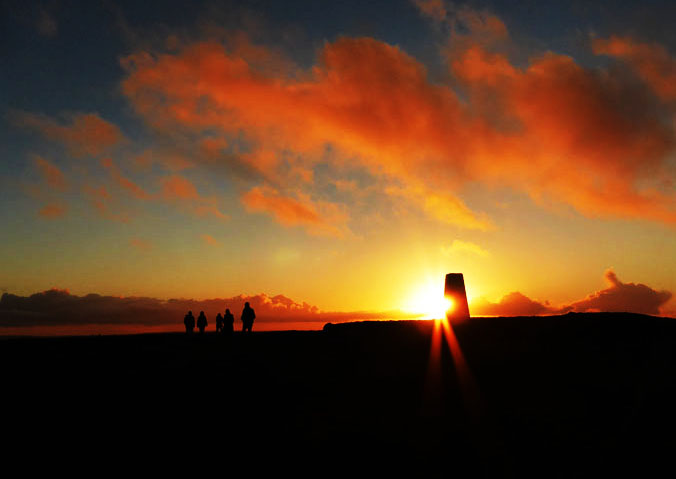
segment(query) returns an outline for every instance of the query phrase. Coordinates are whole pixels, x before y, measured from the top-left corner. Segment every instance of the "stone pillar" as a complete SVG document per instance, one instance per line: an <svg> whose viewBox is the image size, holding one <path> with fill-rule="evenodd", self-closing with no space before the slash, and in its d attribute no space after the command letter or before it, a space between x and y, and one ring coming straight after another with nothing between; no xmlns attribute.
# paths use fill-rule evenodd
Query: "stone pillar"
<svg viewBox="0 0 676 479"><path fill-rule="evenodd" d="M445 282L445 297L453 301L453 308L447 312L447 319L467 319L470 317L464 281L463 274L461 273L450 273L446 275Z"/></svg>

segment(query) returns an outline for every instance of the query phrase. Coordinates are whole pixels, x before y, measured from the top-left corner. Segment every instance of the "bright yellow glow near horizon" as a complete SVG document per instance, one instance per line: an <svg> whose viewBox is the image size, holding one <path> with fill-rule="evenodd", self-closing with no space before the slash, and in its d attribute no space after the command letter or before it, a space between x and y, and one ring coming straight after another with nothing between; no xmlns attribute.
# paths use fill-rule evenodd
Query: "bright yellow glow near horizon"
<svg viewBox="0 0 676 479"><path fill-rule="evenodd" d="M423 319L441 319L446 317L446 312L454 306L453 301L449 298L444 297L443 290L438 284L434 285L426 284L413 292L405 304L406 311L423 315Z"/></svg>

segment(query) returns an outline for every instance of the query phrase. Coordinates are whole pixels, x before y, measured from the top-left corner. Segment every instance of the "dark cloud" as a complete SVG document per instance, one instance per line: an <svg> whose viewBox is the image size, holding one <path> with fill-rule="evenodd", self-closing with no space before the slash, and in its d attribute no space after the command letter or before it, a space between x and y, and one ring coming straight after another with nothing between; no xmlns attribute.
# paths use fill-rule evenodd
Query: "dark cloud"
<svg viewBox="0 0 676 479"><path fill-rule="evenodd" d="M36 27L39 33L44 36L51 37L55 36L58 32L58 23L54 16L44 8L40 8L36 22Z"/></svg>
<svg viewBox="0 0 676 479"><path fill-rule="evenodd" d="M52 289L25 297L6 293L0 298L0 327L71 326L96 324L119 325L157 325L182 324L183 317L190 309L196 314L203 310L209 319L228 308L238 317L246 301L256 310L257 321L270 322L322 322L377 319L411 318L416 316L397 312L322 312L317 307L304 302L297 302L283 295L270 296L263 294L251 296L241 295L232 297L202 300L184 299L170 299L166 301L147 297L119 297L90 294L83 296L72 295L66 290Z"/></svg>
<svg viewBox="0 0 676 479"><path fill-rule="evenodd" d="M471 310L472 315L505 316L532 316L553 314L559 311L550 306L548 302L542 303L531 299L519 292L512 292L503 297L498 303L492 303L484 298L480 298L472 303Z"/></svg>
<svg viewBox="0 0 676 479"><path fill-rule="evenodd" d="M609 282L609 287L591 294L584 299L559 307L552 306L548 301L542 302L533 300L519 292L513 292L505 296L498 303L493 303L481 298L472 304L471 313L475 315L506 316L533 316L565 313L569 311L584 312L628 312L655 315L663 315L668 314L665 306L672 297L672 293L666 290L658 291L644 284L622 283L611 269L605 272L605 279Z"/></svg>
<svg viewBox="0 0 676 479"><path fill-rule="evenodd" d="M53 289L27 296L4 293L0 299L0 328L55 326L112 325L156 326L165 325L181 325L183 317L189 309L195 314L203 310L211 321L217 313L229 308L237 318L246 301L256 310L257 320L265 323L336 322L388 319L414 319L421 315L392 311L326 312L306 302L298 302L283 295L270 296L265 294L237 296L202 300L186 299L175 299L163 300L145 297L120 297L91 294L80 296L70 294L67 290ZM534 316L565 313L571 311L631 312L655 315L666 314L664 306L673 296L669 291L657 291L643 284L622 283L610 269L605 276L610 284L608 288L591 294L585 299L560 307L531 299L519 292L513 292L505 296L498 303L492 303L482 298L472 304L471 313L475 316L487 315L496 316Z"/></svg>
<svg viewBox="0 0 676 479"><path fill-rule="evenodd" d="M609 283L609 287L600 291L593 293L583 300L570 304L571 308L576 311L597 311L620 312L629 312L658 315L664 312L663 307L672 298L672 293L666 290L660 291L655 290L646 285L639 283L622 283L611 269L605 272L605 278Z"/></svg>

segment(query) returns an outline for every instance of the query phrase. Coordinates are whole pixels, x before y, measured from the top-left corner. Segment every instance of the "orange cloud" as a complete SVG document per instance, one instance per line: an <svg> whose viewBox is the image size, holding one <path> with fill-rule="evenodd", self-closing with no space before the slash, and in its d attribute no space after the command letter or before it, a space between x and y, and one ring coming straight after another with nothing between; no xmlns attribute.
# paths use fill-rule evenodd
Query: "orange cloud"
<svg viewBox="0 0 676 479"><path fill-rule="evenodd" d="M125 137L120 131L118 127L94 114L77 113L69 117L70 123L61 123L47 116L26 112L16 111L11 116L15 124L36 130L51 140L57 141L65 145L73 156L77 157L90 156L98 156L110 148L124 141Z"/></svg>
<svg viewBox="0 0 676 479"><path fill-rule="evenodd" d="M224 139L244 135L251 151L240 158L274 185L291 168L311 169L328 143L338 153L337 167L363 167L390 185L386 192L405 198L433 218L462 227L488 229L491 220L467 207L459 197L460 187L473 180L491 187L509 186L538 200L568 203L584 215L647 219L676 224L676 197L665 187L667 158L675 150L674 126L659 119L668 106L651 101L638 86L602 71L583 68L570 57L548 53L534 57L526 67L515 67L496 45L509 36L503 21L491 14L456 8L450 21L470 31L448 52L452 72L469 94L468 101L460 101L452 86L429 82L424 65L398 48L370 38L341 38L322 47L317 64L309 70L265 68L231 46L212 42L191 43L178 52L155 55L141 51L123 60L128 72L122 89L144 120L159 129L187 128L198 134L217 131ZM269 212L281 224L318 224L314 215L322 215L299 197L308 189L300 180L291 186L298 190L297 198L280 199L281 205L272 204L278 193L255 189L244 202L252 210Z"/></svg>
<svg viewBox="0 0 676 479"><path fill-rule="evenodd" d="M485 110L490 103L494 127L486 132L474 159L484 172L484 180L494 181L499 180L526 191L535 199L549 198L567 203L588 216L611 216L649 219L669 223L676 223L676 197L661 186L668 177L667 160L675 145L673 127L660 120L659 108L666 108L650 101L643 92L621 78L582 68L569 57L549 53L531 60L531 64L525 69L514 68L504 56L473 47L455 58L451 66L457 77L463 79L473 96L477 111Z"/></svg>
<svg viewBox="0 0 676 479"><path fill-rule="evenodd" d="M457 240L457 239L452 242L450 246L444 246L440 249L445 256L451 256L455 254L459 254L461 255L467 253L478 256L483 257L489 257L491 253L480 246L474 243L467 241Z"/></svg>
<svg viewBox="0 0 676 479"><path fill-rule="evenodd" d="M138 250L143 252L147 252L151 250L153 246L151 242L140 238L134 238L130 239L129 244L134 248Z"/></svg>
<svg viewBox="0 0 676 479"><path fill-rule="evenodd" d="M443 0L412 0L421 13L437 21L441 21L445 19L447 15L447 11Z"/></svg>
<svg viewBox="0 0 676 479"><path fill-rule="evenodd" d="M606 39L595 39L593 43L594 53L603 54L619 58L629 63L646 83L651 86L658 95L667 100L676 100L676 57L670 55L664 46L654 43L643 43L627 37L612 36Z"/></svg>
<svg viewBox="0 0 676 479"><path fill-rule="evenodd" d="M195 186L187 179L179 175L171 175L160 180L162 189L161 196L164 200L180 205L186 208L191 212L199 216L212 216L222 220L228 220L229 216L221 212L218 207L216 198L210 198L199 195Z"/></svg>
<svg viewBox="0 0 676 479"><path fill-rule="evenodd" d="M139 186L123 175L119 169L110 158L106 158L101 161L102 166L109 171L109 172L118 185L129 192L133 197L140 199L150 199L151 195L146 192Z"/></svg>
<svg viewBox="0 0 676 479"><path fill-rule="evenodd" d="M190 181L183 177L176 175L172 175L161 180L163 197L170 200L175 199L185 200L186 199L198 199L199 196L195 187Z"/></svg>
<svg viewBox="0 0 676 479"><path fill-rule="evenodd" d="M66 208L62 205L57 203L50 203L41 208L38 213L41 217L49 219L53 219L58 218L65 216L66 212Z"/></svg>
<svg viewBox="0 0 676 479"><path fill-rule="evenodd" d="M217 246L221 245L220 241L208 234L202 234L200 237L203 241L206 244L212 246Z"/></svg>
<svg viewBox="0 0 676 479"><path fill-rule="evenodd" d="M56 190L62 191L67 188L67 183L63 174L56 166L38 155L34 155L34 161L49 186Z"/></svg>
<svg viewBox="0 0 676 479"><path fill-rule="evenodd" d="M199 194L195 186L185 177L178 175L171 175L159 178L160 192L152 193L147 191L127 177L123 175L119 167L109 158L101 159L101 164L109 173L114 182L132 197L140 200L157 201L163 201L191 214L203 217L211 216L221 220L228 220L229 216L221 212L218 207L218 199L214 197L206 197ZM113 203L113 196L104 185L98 188L85 187L85 192L89 197L92 204L104 218L120 221L129 221L129 216L125 214L111 214L109 205Z"/></svg>
<svg viewBox="0 0 676 479"><path fill-rule="evenodd" d="M154 162L171 171L180 171L190 168L194 165L192 161L180 154L172 151L167 151L151 149L146 149L140 154L133 158L132 163L139 169L148 169Z"/></svg>
<svg viewBox="0 0 676 479"><path fill-rule="evenodd" d="M129 215L125 213L113 213L110 207L114 200L105 186L101 186L97 188L86 185L83 189L91 204L102 218L115 221L126 223L130 221Z"/></svg>
<svg viewBox="0 0 676 479"><path fill-rule="evenodd" d="M348 232L346 224L348 217L337 205L325 202L314 202L304 195L294 198L282 195L271 187L255 187L243 195L241 199L248 211L267 213L271 215L281 224L287 226L302 226L311 234L321 236L333 236L342 237Z"/></svg>

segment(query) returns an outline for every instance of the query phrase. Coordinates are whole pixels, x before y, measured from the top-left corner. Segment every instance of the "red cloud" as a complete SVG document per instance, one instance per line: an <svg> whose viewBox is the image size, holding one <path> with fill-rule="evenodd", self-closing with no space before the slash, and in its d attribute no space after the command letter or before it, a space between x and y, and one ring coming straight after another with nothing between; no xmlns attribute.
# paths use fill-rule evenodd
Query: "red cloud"
<svg viewBox="0 0 676 479"><path fill-rule="evenodd" d="M315 203L308 197L300 194L298 199L281 195L274 189L267 187L255 187L241 197L242 202L249 211L269 213L281 224L287 226L303 226L311 234L323 236L334 236L343 237L347 229L346 223L348 216L333 204L322 202Z"/></svg>
<svg viewBox="0 0 676 479"><path fill-rule="evenodd" d="M125 139L118 127L94 114L77 113L70 117L70 123L63 124L47 116L25 112L13 112L12 117L15 124L37 130L49 139L63 143L75 157L92 156L98 156L108 149L124 141Z"/></svg>
<svg viewBox="0 0 676 479"><path fill-rule="evenodd" d="M462 102L451 86L429 82L423 65L396 47L370 38L341 38L325 45L311 70L266 68L266 62L255 61L238 49L213 42L192 43L176 53L155 55L140 51L123 62L129 73L122 88L136 109L150 123L159 129L188 128L196 132L218 132L225 138L243 133L253 152L241 157L273 184L290 166L308 169L327 143L339 153L338 165L364 166L392 186L387 192L414 191L406 197L433 217L460 226L485 229L489 221L465 206L456 193L470 180L497 187L508 185L539 200L566 202L583 214L647 219L676 224L676 200L672 192L664 189L668 156L675 151L674 125L662 120L670 105L660 104L638 85L605 71L581 67L570 57L549 53L534 57L526 67L515 67L505 55L489 50L509 35L502 21L492 15L459 9L452 20L471 30L449 53L453 73L470 95ZM259 210L265 209L283 223L293 201L275 208L265 200L272 195L257 193L249 201ZM296 208L305 225L315 222L311 208ZM441 194L446 197L441 207L430 206L426 198ZM280 152L296 152L283 162Z"/></svg>

